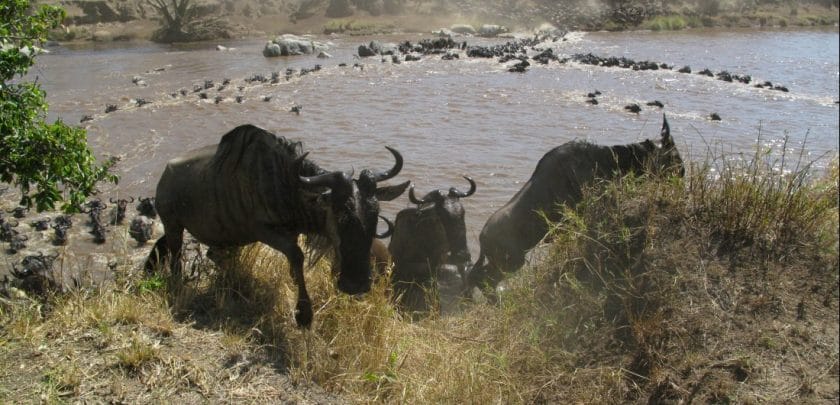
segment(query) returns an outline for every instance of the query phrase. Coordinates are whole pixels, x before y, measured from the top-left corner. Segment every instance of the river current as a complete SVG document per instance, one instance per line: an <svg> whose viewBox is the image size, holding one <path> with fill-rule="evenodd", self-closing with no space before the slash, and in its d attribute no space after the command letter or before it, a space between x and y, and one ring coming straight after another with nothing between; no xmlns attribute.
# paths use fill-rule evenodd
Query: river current
<svg viewBox="0 0 840 405"><path fill-rule="evenodd" d="M145 43L90 44L51 47L30 72L47 92L51 118L86 127L90 144L98 156L118 155L121 159L116 168L121 179L118 185L103 187L104 196L151 196L166 162L190 149L217 142L222 135L239 124L251 123L294 140L302 140L312 159L328 170L386 169L394 163L384 144L395 147L405 156L405 166L397 180L412 179L420 195L437 188L470 188L463 175L474 177L478 186L476 194L463 200L467 213L468 236L474 258L478 254L477 237L486 219L522 186L545 151L572 139L584 139L601 144L624 144L658 137L663 112L667 114L673 136L685 159L704 160L707 148L720 146L733 153L752 153L758 138L763 145L781 145L787 136L788 146L821 163L838 152L838 84L839 74L838 32L836 28L810 31L771 30L592 33L569 33L567 40L549 43L561 57L581 53L663 62L678 68L687 65L696 73L683 74L673 70L641 71L566 63L533 64L525 73L511 73L495 59L462 58L449 61L433 56L399 64L354 56L358 46L374 39L392 42L433 38L428 34L370 37L315 37L330 44L329 60L308 56L267 58L262 55L264 41L254 40L168 46ZM727 82L696 74L702 69L752 75L753 85ZM278 84L244 82L255 73L270 77L273 71L282 74ZM410 204L405 196L382 207L388 217ZM317 63L323 69L303 76L283 77L287 69L313 68ZM790 92L754 88L753 84L765 81L785 86ZM207 80L214 82L206 100L192 90ZM626 112L623 106L637 102L643 107L639 115ZM586 93L600 91L598 106L586 103ZM506 41L456 37L471 44ZM653 99L663 102L664 109L644 105ZM116 105L119 110L105 114L107 104ZM231 80L224 90L216 90L225 78ZM709 120L710 113L719 113L721 121ZM300 115L289 111L293 105L301 106ZM138 98L151 103L137 107ZM86 114L94 120L79 123Z"/></svg>

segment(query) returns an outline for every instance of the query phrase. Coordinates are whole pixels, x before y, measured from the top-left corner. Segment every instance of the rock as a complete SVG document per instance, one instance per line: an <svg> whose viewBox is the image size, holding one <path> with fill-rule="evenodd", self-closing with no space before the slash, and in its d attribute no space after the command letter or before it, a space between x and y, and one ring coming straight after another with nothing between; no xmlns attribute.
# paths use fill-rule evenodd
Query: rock
<svg viewBox="0 0 840 405"><path fill-rule="evenodd" d="M332 54L331 56L329 53L322 51L318 53L317 58L323 59L332 58Z"/></svg>
<svg viewBox="0 0 840 405"><path fill-rule="evenodd" d="M467 24L454 24L448 29L452 31L459 34L474 35L476 34L476 31L471 25Z"/></svg>
<svg viewBox="0 0 840 405"><path fill-rule="evenodd" d="M360 57L368 57L377 55L393 55L398 53L398 46L393 43L382 43L378 41L372 41L366 45L360 45L358 49L358 53Z"/></svg>
<svg viewBox="0 0 840 405"><path fill-rule="evenodd" d="M508 28L504 26L488 24L484 24L478 31L478 35L484 37L495 37L501 34L510 32Z"/></svg>
<svg viewBox="0 0 840 405"><path fill-rule="evenodd" d="M432 32L433 35L441 37L450 37L455 35L457 34L453 31L445 28L440 29Z"/></svg>
<svg viewBox="0 0 840 405"><path fill-rule="evenodd" d="M309 39L289 34L284 34L267 43L263 51L263 55L267 57L285 56L306 55L311 54L317 51L325 50L328 46L322 43L313 41Z"/></svg>

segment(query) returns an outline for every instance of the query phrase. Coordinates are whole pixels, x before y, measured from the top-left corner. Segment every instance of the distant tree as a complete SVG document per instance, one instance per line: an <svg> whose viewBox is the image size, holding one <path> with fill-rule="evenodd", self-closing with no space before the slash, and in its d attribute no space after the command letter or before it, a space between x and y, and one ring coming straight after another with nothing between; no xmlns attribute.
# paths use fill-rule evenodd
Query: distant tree
<svg viewBox="0 0 840 405"><path fill-rule="evenodd" d="M161 27L155 34L155 39L164 42L171 42L184 39L188 35L185 30L187 26L194 18L196 14L196 7L191 0L146 0L158 13L161 21Z"/></svg>
<svg viewBox="0 0 840 405"><path fill-rule="evenodd" d="M77 210L95 190L96 183L104 180L116 182L117 178L108 171L114 160L98 165L86 141L86 130L69 126L58 120L53 123L46 123L47 108L46 95L35 80L29 81L23 79L40 51L39 47L46 39L49 30L59 27L65 15L64 9L54 6L42 6L33 10L28 0L3 0L0 4L0 181L13 185L19 189L22 195L21 204L29 207L35 205L38 210L53 209L56 203L62 202L62 208L68 211Z"/></svg>
<svg viewBox="0 0 840 405"><path fill-rule="evenodd" d="M227 23L216 17L208 17L206 8L199 7L193 0L146 0L147 4L154 8L159 14L161 26L152 36L152 40L163 43L195 41L230 37Z"/></svg>

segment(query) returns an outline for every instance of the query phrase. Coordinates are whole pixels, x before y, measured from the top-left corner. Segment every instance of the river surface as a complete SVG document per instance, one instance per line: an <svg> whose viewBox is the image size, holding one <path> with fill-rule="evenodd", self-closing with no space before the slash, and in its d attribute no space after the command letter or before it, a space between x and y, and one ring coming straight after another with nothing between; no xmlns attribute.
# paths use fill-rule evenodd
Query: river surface
<svg viewBox="0 0 840 405"><path fill-rule="evenodd" d="M152 44L92 44L52 47L31 72L47 92L51 118L86 126L90 144L98 156L119 155L119 185L104 187L105 196L130 195L151 196L166 161L190 149L217 142L222 134L240 124L251 123L294 140L302 140L312 159L328 170L388 169L394 161L383 145L395 146L405 157L405 166L397 180L413 180L419 195L437 188L469 188L462 175L474 177L479 188L474 196L464 199L470 245L476 258L478 235L486 219L522 186L545 151L576 138L603 144L623 144L658 137L663 111L668 114L671 132L684 157L702 161L709 146L722 145L726 151L751 153L758 138L762 144L779 145L789 136L789 147L804 148L809 160L838 152L838 58L838 32L836 28L810 31L713 31L691 30L676 32L570 33L568 40L550 44L560 56L581 53L657 61L671 65L752 75L754 82L770 81L790 88L788 93L669 70L639 71L567 63L533 64L526 73L511 73L496 60L466 58L450 61L427 55L421 61L398 64L354 56L359 45L374 39L386 41L419 40L432 35L405 35L390 37L328 37L316 39L330 42L330 60L307 56L268 58L262 56L263 41L257 40L167 46ZM244 83L249 76L311 67L323 65L320 71L274 84ZM208 90L208 100L200 100L192 88L212 79L217 87L226 78L232 81L223 91ZM383 212L390 217L410 204L405 196L383 205ZM586 104L586 94L597 89L602 92L598 105ZM639 115L624 112L624 105L637 102L644 108ZM655 99L665 104L664 110L643 105ZM486 39L457 38L470 44L494 42ZM119 110L105 114L106 104L118 105ZM723 118L715 123L707 118L715 111ZM135 100L141 98L152 103L137 108ZM302 107L300 115L289 112L294 104ZM134 76L141 76L146 86L131 82ZM79 124L83 115L91 115L94 120ZM217 51L217 43L234 49Z"/></svg>

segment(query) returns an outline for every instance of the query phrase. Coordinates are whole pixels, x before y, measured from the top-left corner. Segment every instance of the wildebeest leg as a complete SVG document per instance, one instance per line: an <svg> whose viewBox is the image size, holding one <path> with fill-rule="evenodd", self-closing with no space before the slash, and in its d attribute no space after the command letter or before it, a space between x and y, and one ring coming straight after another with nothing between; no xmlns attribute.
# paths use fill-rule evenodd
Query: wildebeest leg
<svg viewBox="0 0 840 405"><path fill-rule="evenodd" d="M144 267L146 273L150 275L154 273L160 266L164 258L169 255L168 246L166 242L166 234L157 240L150 252Z"/></svg>
<svg viewBox="0 0 840 405"><path fill-rule="evenodd" d="M214 246L209 246L206 255L217 267L221 269L225 269L229 266L232 259L237 255L238 249L236 248L230 248Z"/></svg>
<svg viewBox="0 0 840 405"><path fill-rule="evenodd" d="M180 276L182 271L181 260L181 254L183 239L183 227L168 224L164 223L164 234L165 242L169 251L168 259L170 262L171 275L175 276Z"/></svg>
<svg viewBox="0 0 840 405"><path fill-rule="evenodd" d="M265 235L260 241L281 252L286 256L289 263L290 273L294 281L298 288L298 296L295 315L296 324L300 327L309 327L313 318L313 314L312 305L306 289L303 269L304 255L297 243L297 235L289 235L270 232Z"/></svg>
<svg viewBox="0 0 840 405"><path fill-rule="evenodd" d="M147 274L152 274L164 263L168 260L170 264L171 273L174 275L180 275L181 269L180 257L181 251L181 246L183 239L183 229L179 227L177 232L165 226L165 232L163 236L157 240L150 253L146 261L144 268Z"/></svg>

